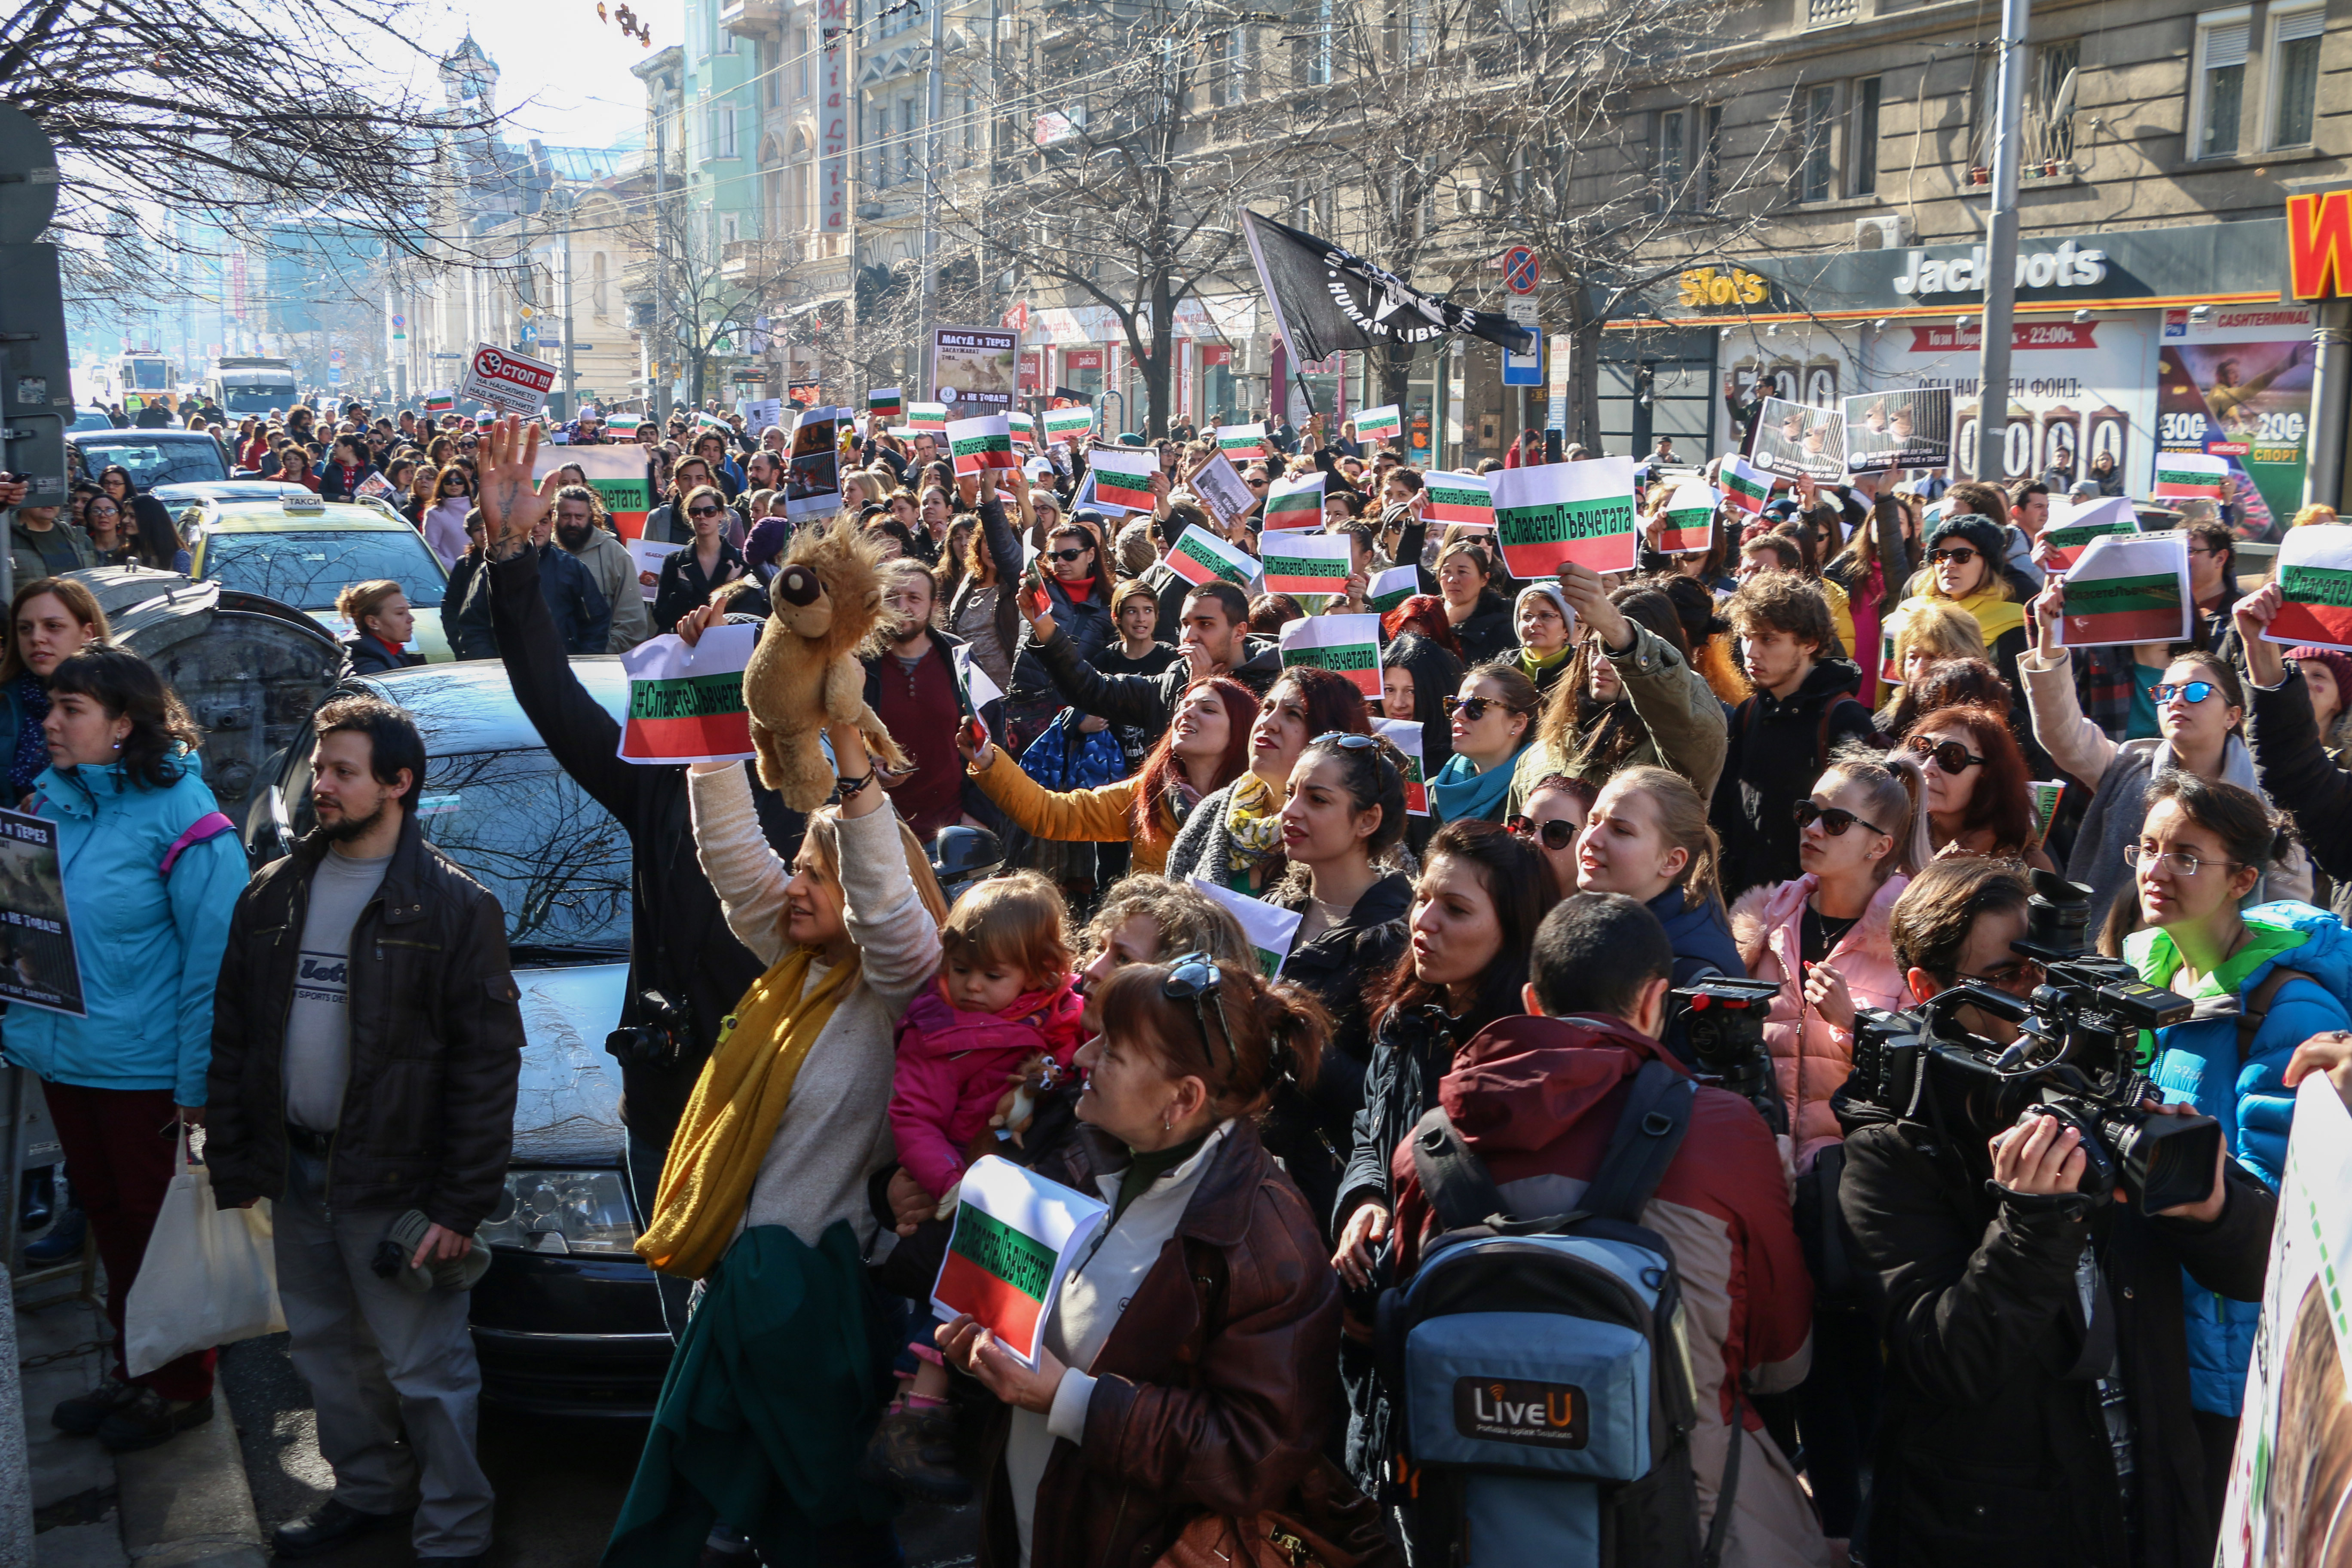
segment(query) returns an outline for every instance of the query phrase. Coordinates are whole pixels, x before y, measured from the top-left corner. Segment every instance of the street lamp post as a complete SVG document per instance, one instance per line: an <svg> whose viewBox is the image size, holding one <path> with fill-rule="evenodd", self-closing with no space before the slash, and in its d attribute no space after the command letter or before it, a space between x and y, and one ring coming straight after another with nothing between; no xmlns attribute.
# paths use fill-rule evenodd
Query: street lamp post
<svg viewBox="0 0 2352 1568"><path fill-rule="evenodd" d="M1997 121L1991 159L1991 198L1983 265L1980 365L1976 479L1998 485L2006 479L2006 433L2010 402L2014 291L2019 228L2019 198L2023 69L2031 0L2003 0L1998 62Z"/></svg>

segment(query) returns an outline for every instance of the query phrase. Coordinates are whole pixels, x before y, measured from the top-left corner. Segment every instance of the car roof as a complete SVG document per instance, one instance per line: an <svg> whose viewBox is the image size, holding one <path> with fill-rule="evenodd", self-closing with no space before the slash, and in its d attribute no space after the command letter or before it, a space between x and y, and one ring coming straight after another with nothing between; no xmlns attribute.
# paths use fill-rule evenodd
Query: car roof
<svg viewBox="0 0 2352 1568"><path fill-rule="evenodd" d="M347 682L345 689L359 689L406 709L415 718L430 756L543 747L544 742L515 696L512 680L500 659L482 659L413 667ZM593 698L618 722L624 721L628 700L627 678L619 657L609 655L572 656L569 667Z"/></svg>
<svg viewBox="0 0 2352 1568"><path fill-rule="evenodd" d="M210 532L247 533L328 530L339 531L416 531L413 525L359 502L322 502L313 508L289 510L280 499L264 498L217 499L207 502L197 524Z"/></svg>
<svg viewBox="0 0 2352 1568"><path fill-rule="evenodd" d="M291 494L309 494L307 487L278 480L247 479L239 480L202 480L170 482L152 486L149 493L169 503L205 500L268 500Z"/></svg>
<svg viewBox="0 0 2352 1568"><path fill-rule="evenodd" d="M159 440L171 441L205 441L218 446L207 432L183 428L131 426L126 427L68 432L67 439L84 445L144 444Z"/></svg>

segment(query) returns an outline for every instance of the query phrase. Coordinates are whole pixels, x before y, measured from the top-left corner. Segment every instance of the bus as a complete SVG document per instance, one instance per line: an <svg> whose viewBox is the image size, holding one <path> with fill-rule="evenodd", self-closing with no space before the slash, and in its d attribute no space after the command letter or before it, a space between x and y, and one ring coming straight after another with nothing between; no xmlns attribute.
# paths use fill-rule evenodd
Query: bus
<svg viewBox="0 0 2352 1568"><path fill-rule="evenodd" d="M171 395L175 398L180 390L179 368L170 357L160 353L129 352L104 363L100 370L100 391L103 401L119 404L126 413L135 413L161 395Z"/></svg>

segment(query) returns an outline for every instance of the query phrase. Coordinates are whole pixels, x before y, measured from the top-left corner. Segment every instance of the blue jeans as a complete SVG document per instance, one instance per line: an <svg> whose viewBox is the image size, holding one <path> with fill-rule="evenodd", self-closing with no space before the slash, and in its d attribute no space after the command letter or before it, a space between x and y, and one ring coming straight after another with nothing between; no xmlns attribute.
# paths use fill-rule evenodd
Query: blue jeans
<svg viewBox="0 0 2352 1568"><path fill-rule="evenodd" d="M630 1193L641 1233L645 1228L656 1205L659 1182L667 1149L655 1144L632 1127L627 1130L625 1162ZM665 1326L675 1342L684 1335L688 1315L688 1295L693 1282L658 1272L656 1276Z"/></svg>

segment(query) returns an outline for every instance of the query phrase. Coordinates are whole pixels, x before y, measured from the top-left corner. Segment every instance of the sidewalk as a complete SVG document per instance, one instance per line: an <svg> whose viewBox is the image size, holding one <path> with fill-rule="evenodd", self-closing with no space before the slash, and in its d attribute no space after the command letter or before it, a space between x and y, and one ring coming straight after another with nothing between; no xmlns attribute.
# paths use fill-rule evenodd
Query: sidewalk
<svg viewBox="0 0 2352 1568"><path fill-rule="evenodd" d="M36 1525L35 1568L257 1568L268 1563L226 1401L217 1395L215 1417L156 1449L111 1457L92 1438L66 1436L49 1423L54 1405L98 1384L106 1368L109 1331L101 1311L72 1294L69 1282L33 1289L31 1300L17 1307L16 1322Z"/></svg>

